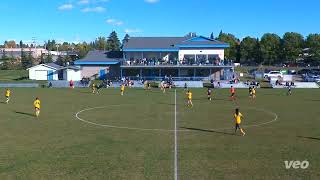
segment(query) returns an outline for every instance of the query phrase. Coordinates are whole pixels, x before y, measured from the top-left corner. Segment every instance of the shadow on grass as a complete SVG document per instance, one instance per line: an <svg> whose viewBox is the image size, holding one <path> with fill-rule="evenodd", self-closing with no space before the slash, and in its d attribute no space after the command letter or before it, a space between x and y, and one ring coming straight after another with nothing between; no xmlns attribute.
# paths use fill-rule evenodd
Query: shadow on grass
<svg viewBox="0 0 320 180"><path fill-rule="evenodd" d="M15 111L16 114L27 115L25 116L35 117L35 115L30 113L21 112L17 111Z"/></svg>
<svg viewBox="0 0 320 180"><path fill-rule="evenodd" d="M193 131L197 131L211 133L222 134L226 135L239 136L239 135L232 133L223 132L219 131L204 129L195 128L181 127L180 128Z"/></svg>
<svg viewBox="0 0 320 180"><path fill-rule="evenodd" d="M299 138L308 139L315 140L319 140L320 142L320 138L312 137L308 137L300 136L296 136Z"/></svg>

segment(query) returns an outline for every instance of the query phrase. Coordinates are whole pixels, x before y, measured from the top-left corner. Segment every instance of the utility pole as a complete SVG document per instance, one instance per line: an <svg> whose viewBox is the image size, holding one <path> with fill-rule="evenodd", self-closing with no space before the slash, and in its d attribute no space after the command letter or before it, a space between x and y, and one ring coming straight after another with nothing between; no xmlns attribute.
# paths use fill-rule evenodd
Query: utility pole
<svg viewBox="0 0 320 180"><path fill-rule="evenodd" d="M35 50L33 52L35 58L39 57L38 56L37 50L36 37L32 37L32 43L34 46Z"/></svg>

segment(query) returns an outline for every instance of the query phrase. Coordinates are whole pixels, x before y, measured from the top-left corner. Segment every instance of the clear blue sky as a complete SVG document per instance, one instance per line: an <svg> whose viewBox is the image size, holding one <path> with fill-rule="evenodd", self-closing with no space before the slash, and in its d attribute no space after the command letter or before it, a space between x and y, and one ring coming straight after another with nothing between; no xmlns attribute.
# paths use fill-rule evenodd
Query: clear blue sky
<svg viewBox="0 0 320 180"><path fill-rule="evenodd" d="M107 36L112 30L116 30L122 39L126 31L132 36L182 36L189 32L197 32L198 35L208 36L212 32L217 36L220 30L234 34L240 38L247 36L259 37L266 32L278 33L281 37L286 31L298 32L304 35L320 32L320 25L319 21L320 17L320 0L245 0L35 0L31 1L19 0L1 0L0 9L1 24L0 31L0 41L11 40L19 40L30 41L33 36L37 38L38 44L48 39L55 39L59 41L89 41L93 40L98 36Z"/></svg>

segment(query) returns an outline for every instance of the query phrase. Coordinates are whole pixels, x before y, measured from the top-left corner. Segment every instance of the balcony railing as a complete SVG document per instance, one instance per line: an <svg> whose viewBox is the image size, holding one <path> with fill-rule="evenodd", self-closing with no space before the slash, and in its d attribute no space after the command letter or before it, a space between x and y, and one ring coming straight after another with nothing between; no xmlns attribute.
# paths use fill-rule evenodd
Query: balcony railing
<svg viewBox="0 0 320 180"><path fill-rule="evenodd" d="M151 67L157 66L161 67L162 66L232 66L233 64L233 62L228 60L210 61L182 61L172 60L166 61L150 60L146 60L136 59L138 60L122 61L121 65L124 66L134 67L135 66L153 66Z"/></svg>

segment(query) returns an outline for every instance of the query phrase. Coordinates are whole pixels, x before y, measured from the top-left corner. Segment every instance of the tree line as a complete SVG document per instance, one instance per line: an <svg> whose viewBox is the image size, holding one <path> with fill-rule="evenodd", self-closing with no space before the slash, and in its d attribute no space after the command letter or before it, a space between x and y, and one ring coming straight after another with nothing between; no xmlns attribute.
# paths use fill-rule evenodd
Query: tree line
<svg viewBox="0 0 320 180"><path fill-rule="evenodd" d="M301 62L313 64L320 64L320 34L310 34L306 37L298 33L292 32L287 32L281 37L273 33L265 33L260 39L248 36L241 40L234 35L229 33L225 33L221 31L216 39L212 32L210 38L225 42L230 44L230 48L225 49L225 58L239 63L250 65L258 65L262 64L267 65L273 65L287 63L294 63ZM74 52L78 54L78 58L84 58L89 51L94 49L108 51L120 51L124 41L130 37L127 33L122 42L121 43L116 32L112 31L108 37L99 37L91 42L71 43L67 42L59 43L55 40L48 40L42 45L37 45L37 48L44 48L49 51L63 51ZM45 55L43 53L40 57L34 58L30 49L35 47L35 44L26 44L21 41L18 44L14 41L5 41L3 45L0 45L0 48L22 48L21 51L20 57L15 57L9 53L3 51L0 60L2 63L0 66L1 69L26 69L34 65L41 63L48 63L53 62L53 58L50 53ZM68 62L75 61L69 56L60 56L55 59L57 64L64 65Z"/></svg>
<svg viewBox="0 0 320 180"><path fill-rule="evenodd" d="M214 38L212 32L211 38L225 42L230 44L230 48L225 50L225 58L239 62L243 64L254 65L262 64L267 65L274 65L286 63L296 63L300 62L312 64L320 64L320 34L310 34L306 37L298 33L294 32L287 32L281 37L276 34L272 33L265 33L260 39L248 36L241 40L237 38L232 34L228 33L225 33L221 31L218 37Z"/></svg>
<svg viewBox="0 0 320 180"><path fill-rule="evenodd" d="M111 51L120 51L122 45L120 41L116 32L112 31L108 37L99 37L94 40L95 41L89 42L71 43L67 42L59 43L55 40L51 40L45 41L43 45L25 44L22 40L18 44L14 41L5 41L3 45L0 45L0 48L22 48L18 57L17 57L10 53L2 50L0 58L0 69L26 69L34 65L44 63L50 63L54 61L60 65L66 65L67 63L71 63L75 60L79 59L84 58L89 51L94 49L98 50ZM49 51L54 51L74 53L78 55L77 59L73 58L70 56L62 56L60 55L54 60L52 55L50 53L46 54L42 54L36 58L34 57L30 48L43 48ZM127 34L125 37L126 38L130 37Z"/></svg>

